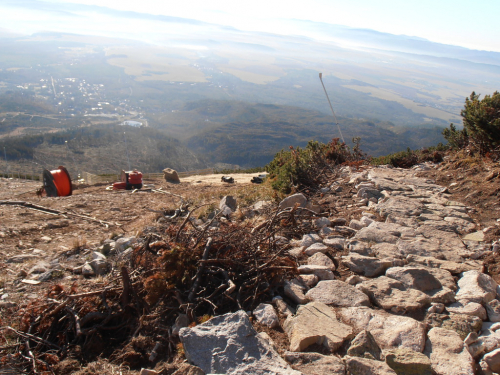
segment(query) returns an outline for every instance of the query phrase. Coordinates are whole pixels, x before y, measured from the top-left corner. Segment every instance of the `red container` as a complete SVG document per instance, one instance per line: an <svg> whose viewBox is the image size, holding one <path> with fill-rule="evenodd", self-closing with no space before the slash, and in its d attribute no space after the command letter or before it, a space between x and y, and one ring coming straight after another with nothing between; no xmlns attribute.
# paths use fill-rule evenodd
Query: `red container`
<svg viewBox="0 0 500 375"><path fill-rule="evenodd" d="M127 185L126 182L116 182L114 183L113 184L113 190L122 190L126 189Z"/></svg>
<svg viewBox="0 0 500 375"><path fill-rule="evenodd" d="M72 185L70 176L66 168L60 165L56 170L49 171L45 169L43 172L43 177L44 189L48 197L67 196L72 195Z"/></svg>
<svg viewBox="0 0 500 375"><path fill-rule="evenodd" d="M132 185L137 185L142 184L142 173L136 170L128 172L128 183Z"/></svg>

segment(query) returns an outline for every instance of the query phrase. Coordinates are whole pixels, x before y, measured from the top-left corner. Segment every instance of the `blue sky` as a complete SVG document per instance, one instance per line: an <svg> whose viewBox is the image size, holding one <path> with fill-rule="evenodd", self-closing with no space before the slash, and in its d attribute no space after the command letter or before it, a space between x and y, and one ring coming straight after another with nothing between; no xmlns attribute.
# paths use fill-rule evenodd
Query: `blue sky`
<svg viewBox="0 0 500 375"><path fill-rule="evenodd" d="M172 1L144 0L0 0L0 27L23 33L52 30L101 35L116 35L127 26L124 20L114 19L90 8L80 10L70 4L89 5L156 15L162 15L186 18L234 27L243 30L268 32L281 34L315 36L288 20L305 20L370 29L393 34L415 36L441 43L456 45L479 50L500 51L500 23L498 19L500 12L500 1L494 0L350 0L213 0L178 0ZM146 23L141 23L136 29L136 34L152 32Z"/></svg>

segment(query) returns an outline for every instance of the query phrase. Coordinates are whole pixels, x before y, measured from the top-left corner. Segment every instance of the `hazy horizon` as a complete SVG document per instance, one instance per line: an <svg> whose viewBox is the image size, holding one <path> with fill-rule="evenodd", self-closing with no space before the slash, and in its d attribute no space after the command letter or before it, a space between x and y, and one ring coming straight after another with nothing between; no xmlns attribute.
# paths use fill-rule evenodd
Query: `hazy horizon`
<svg viewBox="0 0 500 375"><path fill-rule="evenodd" d="M315 0L305 5L301 2L265 1L241 1L236 3L222 0L206 3L193 0L172 5L151 0L136 1L94 0L21 0L6 0L1 3L2 28L15 33L30 34L42 31L52 31L91 35L127 38L155 44L161 44L161 35L178 33L178 25L188 26L183 33L193 27L192 33L196 37L196 25L203 23L223 28L231 27L241 31L261 32L282 35L307 37L325 41L332 41L332 33L323 31L328 26L345 27L351 29L370 30L415 39L424 39L428 41L482 51L500 51L500 42L497 37L495 15L500 13L500 3L476 1L473 8L464 1L441 1L437 4L428 0L405 3L404 7L394 0L381 0L375 5L368 0L359 0L355 2L344 2ZM487 7L488 12L481 11ZM324 28L319 31L317 26Z"/></svg>

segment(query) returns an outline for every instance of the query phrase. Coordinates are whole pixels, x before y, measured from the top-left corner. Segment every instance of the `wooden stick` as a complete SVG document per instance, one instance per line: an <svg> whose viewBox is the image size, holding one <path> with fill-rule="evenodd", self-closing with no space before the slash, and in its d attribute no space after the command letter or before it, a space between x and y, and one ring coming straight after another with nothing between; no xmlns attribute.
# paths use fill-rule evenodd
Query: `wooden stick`
<svg viewBox="0 0 500 375"><path fill-rule="evenodd" d="M71 295L68 295L67 298L68 299L70 300L75 299L88 297L96 295L99 295L105 292L118 292L122 290L122 288L114 288L112 289L106 289L90 292L83 293Z"/></svg>
<svg viewBox="0 0 500 375"><path fill-rule="evenodd" d="M181 225L178 230L175 237L174 242L177 242L179 237L180 233L189 220L190 217L193 212L198 209L205 206L209 205L210 204L205 204L196 207L192 210L190 211Z"/></svg>
<svg viewBox="0 0 500 375"><path fill-rule="evenodd" d="M202 262L199 267L191 290L188 296L188 302L192 302L194 298L194 296L198 288L201 278L201 276L205 267L205 263ZM208 257L209 251L211 247L213 240L211 237L209 237L202 256L202 261L206 261Z"/></svg>
<svg viewBox="0 0 500 375"><path fill-rule="evenodd" d="M7 329L12 331L23 338L30 339L39 343L46 344L44 345L50 346L59 350L61 350L61 348L60 347L41 338L27 333L21 332L9 326L4 326L6 327L0 327L0 331L2 329Z"/></svg>
<svg viewBox="0 0 500 375"><path fill-rule="evenodd" d="M121 224L109 222L94 218L84 215L77 214L69 212L65 212L36 205L29 202L19 201L0 201L0 205L16 205L39 211L44 212L49 214L60 215L64 217L71 216L87 220L98 223L107 227L110 225L115 226L120 226Z"/></svg>

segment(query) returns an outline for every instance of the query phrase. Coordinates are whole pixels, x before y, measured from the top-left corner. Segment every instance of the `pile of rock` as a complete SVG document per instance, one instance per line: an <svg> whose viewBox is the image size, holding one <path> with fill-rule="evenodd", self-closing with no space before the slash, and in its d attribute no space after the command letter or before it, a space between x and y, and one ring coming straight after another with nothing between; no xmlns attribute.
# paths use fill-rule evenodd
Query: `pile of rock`
<svg viewBox="0 0 500 375"><path fill-rule="evenodd" d="M307 259L298 267L300 276L285 283L282 296L277 296L268 304L261 304L252 312L241 311L220 316L193 328L180 328L180 335L188 360L206 373L233 374L420 374L474 374L481 370L484 374L500 373L500 319L500 300L497 283L483 271L482 263L477 258L492 250L491 244L484 243L482 232L470 233L477 229L464 204L450 200L445 189L424 178L416 177L416 172L431 166L423 165L410 170L379 167L360 173L353 173L345 167L343 177L353 185L358 206L366 206L361 218L349 222L323 218L315 220L316 231L303 236L300 241L290 241L291 253ZM269 336L256 333L249 321L250 316L271 329L283 329L289 340L289 350L280 357ZM297 204L311 210L318 209L297 194L281 204L281 208ZM321 345L330 355L309 352L313 345ZM322 193L335 194L339 191L333 181ZM353 275L344 280L338 278L340 267Z"/></svg>

